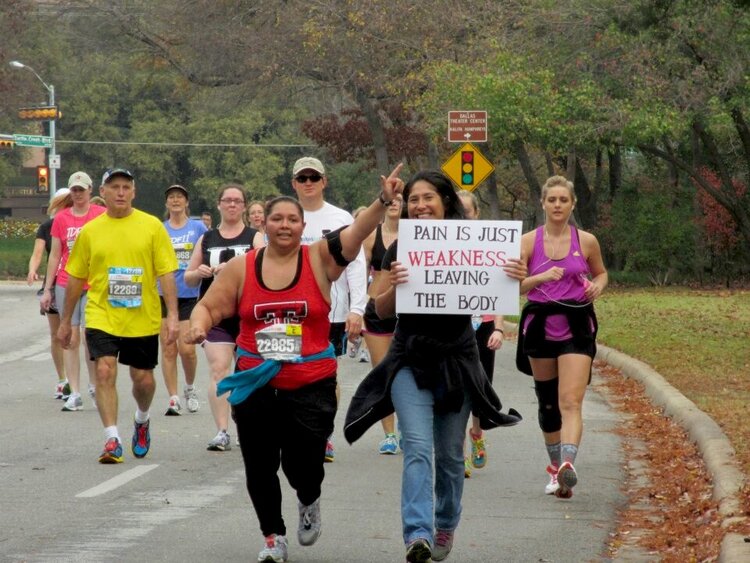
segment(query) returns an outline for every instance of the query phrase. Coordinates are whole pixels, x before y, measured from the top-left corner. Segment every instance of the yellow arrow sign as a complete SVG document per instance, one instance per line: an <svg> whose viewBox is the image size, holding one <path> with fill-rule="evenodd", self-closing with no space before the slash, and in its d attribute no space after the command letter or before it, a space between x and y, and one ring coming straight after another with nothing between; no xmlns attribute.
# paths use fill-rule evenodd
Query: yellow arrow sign
<svg viewBox="0 0 750 563"><path fill-rule="evenodd" d="M466 143L453 153L441 167L444 173L461 189L472 191L488 177L493 172L494 167L490 161L475 147L470 143Z"/></svg>

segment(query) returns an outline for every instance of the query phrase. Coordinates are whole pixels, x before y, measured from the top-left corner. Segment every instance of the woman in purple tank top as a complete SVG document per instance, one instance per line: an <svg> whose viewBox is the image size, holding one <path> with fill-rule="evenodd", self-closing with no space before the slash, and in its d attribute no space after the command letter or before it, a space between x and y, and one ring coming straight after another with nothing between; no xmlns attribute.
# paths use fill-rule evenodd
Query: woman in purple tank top
<svg viewBox="0 0 750 563"><path fill-rule="evenodd" d="M597 323L592 302L600 296L609 281L598 241L592 234L577 229L569 222L576 200L572 183L561 176L551 176L543 186L541 203L545 214L545 224L521 237L522 257L528 267L528 277L521 282L521 294L527 294L528 301L521 315L517 359L518 369L533 376L539 407L539 420L550 461L547 471L550 480L544 492L569 499L578 480L574 465L582 433L582 403L590 377L595 348Z"/></svg>

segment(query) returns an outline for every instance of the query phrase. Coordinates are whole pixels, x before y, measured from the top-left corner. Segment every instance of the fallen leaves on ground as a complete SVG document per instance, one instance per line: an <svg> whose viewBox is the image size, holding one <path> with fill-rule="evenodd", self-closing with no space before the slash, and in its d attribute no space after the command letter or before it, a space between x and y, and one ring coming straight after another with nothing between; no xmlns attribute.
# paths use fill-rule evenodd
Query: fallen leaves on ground
<svg viewBox="0 0 750 563"><path fill-rule="evenodd" d="M611 557L615 557L626 545L636 545L665 562L709 562L718 560L722 540L728 531L750 536L750 519L725 529L722 525L717 503L712 500L712 481L700 454L683 429L650 402L641 384L622 375L621 371L598 361L596 367L600 375L599 382L607 399L613 407L624 415L624 422L618 430L627 462L625 469L629 473L625 492L629 503L620 513L616 531L612 534L608 549ZM750 517L750 501L745 494L744 514Z"/></svg>

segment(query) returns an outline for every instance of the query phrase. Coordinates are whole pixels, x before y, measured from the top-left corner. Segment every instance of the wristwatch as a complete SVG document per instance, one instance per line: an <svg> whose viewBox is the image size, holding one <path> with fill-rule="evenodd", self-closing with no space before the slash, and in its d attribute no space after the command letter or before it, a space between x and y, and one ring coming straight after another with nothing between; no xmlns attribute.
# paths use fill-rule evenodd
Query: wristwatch
<svg viewBox="0 0 750 563"><path fill-rule="evenodd" d="M381 203L384 207L388 207L392 204L393 200L386 200L384 197L384 193L381 191L378 198Z"/></svg>

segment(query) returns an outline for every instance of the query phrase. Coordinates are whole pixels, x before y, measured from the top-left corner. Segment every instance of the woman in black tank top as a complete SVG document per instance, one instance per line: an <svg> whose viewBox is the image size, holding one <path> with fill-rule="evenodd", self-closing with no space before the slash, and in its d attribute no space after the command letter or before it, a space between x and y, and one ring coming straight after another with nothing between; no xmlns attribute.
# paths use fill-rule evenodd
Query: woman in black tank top
<svg viewBox="0 0 750 563"><path fill-rule="evenodd" d="M401 214L403 201L402 196L397 196L388 209L383 223L377 227L376 231L367 238L363 244L369 271L372 275L372 281L367 292L371 296L365 309L363 334L372 366L377 365L385 356L392 339L396 324L396 316L381 320L376 313L373 298L383 287L384 276L382 272L382 264L387 248L397 239L399 218ZM395 431L395 415L391 414L381 420L384 437L379 443L378 448L379 453L383 455L395 455L399 447L399 441Z"/></svg>
<svg viewBox="0 0 750 563"><path fill-rule="evenodd" d="M198 242L189 266L185 273L185 283L190 286L201 285L200 294L201 298L231 258L243 255L253 248L263 246L263 237L258 231L245 225L244 220L246 197L243 186L230 184L223 187L218 198L218 204L221 220L218 228L207 231ZM217 434L208 444L207 449L214 451L225 451L231 449L231 442L228 431L230 408L226 396L218 397L216 393L216 385L232 371L234 358L234 342L239 332L239 321L236 316L222 321L210 330L204 345L210 373L208 399L217 429Z"/></svg>

